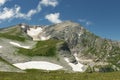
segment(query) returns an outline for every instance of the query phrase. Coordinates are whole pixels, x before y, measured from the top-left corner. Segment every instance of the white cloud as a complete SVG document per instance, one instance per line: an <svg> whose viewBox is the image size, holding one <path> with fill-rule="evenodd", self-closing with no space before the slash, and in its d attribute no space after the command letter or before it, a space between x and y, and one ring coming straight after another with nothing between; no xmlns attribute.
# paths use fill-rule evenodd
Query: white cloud
<svg viewBox="0 0 120 80"><path fill-rule="evenodd" d="M60 17L60 13L52 13L47 15L46 14L45 19L46 19L51 22L54 23L61 23L62 21L58 18Z"/></svg>
<svg viewBox="0 0 120 80"><path fill-rule="evenodd" d="M42 10L42 7L46 6L50 6L54 7L58 4L57 0L43 0L39 1L39 2L36 8L35 9L31 9L26 13L22 13L21 11L21 7L17 5L16 5L12 8L3 7L3 8L0 7L1 8L0 13L0 22L11 19L18 18L30 20L32 16L38 13ZM6 1L9 1L7 0L0 0L0 5L4 5Z"/></svg>
<svg viewBox="0 0 120 80"><path fill-rule="evenodd" d="M0 13L0 21L4 21L4 20L17 18L26 19L31 19L31 17L35 14L39 12L39 11L36 10L38 9L32 9L30 10L26 13L22 13L21 11L21 7L17 5L16 5L12 8L5 8L7 7L3 8L3 9Z"/></svg>
<svg viewBox="0 0 120 80"><path fill-rule="evenodd" d="M93 24L92 22L85 19L79 19L78 21L85 24L87 26L89 26Z"/></svg>
<svg viewBox="0 0 120 80"><path fill-rule="evenodd" d="M50 6L49 5L54 7L58 4L57 0L42 0L41 3L42 4L46 6Z"/></svg>
<svg viewBox="0 0 120 80"><path fill-rule="evenodd" d="M9 9L5 7L6 8L4 8L2 13L0 13L0 20L3 20L8 19L14 16L14 10L13 9Z"/></svg>
<svg viewBox="0 0 120 80"><path fill-rule="evenodd" d="M31 17L33 15L38 11L32 9L27 13L27 17Z"/></svg>
<svg viewBox="0 0 120 80"><path fill-rule="evenodd" d="M4 5L7 0L0 0L0 6Z"/></svg>

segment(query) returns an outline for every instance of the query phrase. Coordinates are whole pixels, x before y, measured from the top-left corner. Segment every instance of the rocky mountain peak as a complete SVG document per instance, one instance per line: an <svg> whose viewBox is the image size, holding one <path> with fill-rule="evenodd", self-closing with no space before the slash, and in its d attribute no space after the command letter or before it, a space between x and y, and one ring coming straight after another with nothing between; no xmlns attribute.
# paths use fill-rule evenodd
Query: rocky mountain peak
<svg viewBox="0 0 120 80"><path fill-rule="evenodd" d="M80 24L70 21L64 21L64 22L57 24L53 25L54 27L54 29L60 31L58 30L62 30L66 28L71 27L71 28L74 27L80 26Z"/></svg>
<svg viewBox="0 0 120 80"><path fill-rule="evenodd" d="M110 70L120 70L120 64L119 66L120 60L120 43L118 42L102 38L98 36L87 30L79 24L71 21L66 21L64 22L52 25L46 26L33 26L25 24L21 24L11 27L5 29L1 29L0 34L0 39L6 40L6 37L9 41L13 40L20 41L31 41L33 44L35 40L37 44L38 43L40 42L39 47L38 47L33 48L33 52L31 48L31 50L33 53L29 54L29 50L27 50L21 49L23 54L24 54L24 51L28 52L29 55L33 55L35 49L35 51L37 50L36 54L42 53L38 51L40 50L38 49L43 50L43 54L47 54L44 50L48 50L46 51L48 52L52 50L61 56L61 54L64 61L64 57L68 57L66 58L65 58L68 63L69 61L72 65L77 64L80 62L81 63L87 66L94 67L95 69L104 69L104 66L106 69L106 65ZM0 43L1 48L4 48L4 45ZM33 41L29 38L31 37L33 40ZM2 40L1 41L1 43L3 42L6 43ZM20 45L15 43L15 45ZM50 47L48 46L49 43ZM53 43L56 42L56 44ZM54 46L51 45L55 44L54 45ZM45 45L42 44L44 43ZM46 44L47 42L48 44ZM38 44L36 45L38 46ZM12 51L11 53L13 53ZM2 55L4 55L3 53ZM58 49L55 49L56 48ZM101 67L102 65L102 68Z"/></svg>

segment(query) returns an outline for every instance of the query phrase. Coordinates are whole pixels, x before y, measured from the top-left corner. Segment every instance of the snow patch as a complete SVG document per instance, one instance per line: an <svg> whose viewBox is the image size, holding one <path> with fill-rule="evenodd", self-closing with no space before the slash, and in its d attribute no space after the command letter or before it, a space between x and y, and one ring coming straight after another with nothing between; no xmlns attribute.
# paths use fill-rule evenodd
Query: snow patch
<svg viewBox="0 0 120 80"><path fill-rule="evenodd" d="M77 61L79 61L79 58L77 57L77 53L74 53L74 56Z"/></svg>
<svg viewBox="0 0 120 80"><path fill-rule="evenodd" d="M22 46L19 44L15 42L8 42L11 44L15 46L20 47L27 49L30 49L30 46Z"/></svg>
<svg viewBox="0 0 120 80"><path fill-rule="evenodd" d="M20 27L24 29L26 27L23 25Z"/></svg>
<svg viewBox="0 0 120 80"><path fill-rule="evenodd" d="M0 46L1 49L3 46Z"/></svg>
<svg viewBox="0 0 120 80"><path fill-rule="evenodd" d="M80 37L82 34L83 33L79 33L78 36Z"/></svg>
<svg viewBox="0 0 120 80"><path fill-rule="evenodd" d="M71 63L70 62L68 58L64 58L67 63L71 66L73 71L78 72L83 72L83 69L82 68L84 65L78 62L77 64Z"/></svg>
<svg viewBox="0 0 120 80"><path fill-rule="evenodd" d="M41 30L44 30L40 27L32 27L34 28L29 28L31 29L27 30L27 34L31 37L32 37L34 41L39 40L41 40L39 38L39 34L44 31Z"/></svg>
<svg viewBox="0 0 120 80"><path fill-rule="evenodd" d="M52 63L44 61L29 61L31 62L20 63L12 64L15 66L23 70L28 69L37 69L50 70L58 70L64 68L62 66Z"/></svg>
<svg viewBox="0 0 120 80"><path fill-rule="evenodd" d="M79 32L81 33L78 33L79 38L83 33L84 32Z"/></svg>
<svg viewBox="0 0 120 80"><path fill-rule="evenodd" d="M43 40L47 40L51 37L50 36L46 37L42 36L40 36L40 39Z"/></svg>
<svg viewBox="0 0 120 80"><path fill-rule="evenodd" d="M33 37L41 33L42 32L42 28L40 27L36 27L38 28L30 28L30 30L27 30L27 34L32 37Z"/></svg>
<svg viewBox="0 0 120 80"><path fill-rule="evenodd" d="M66 58L64 58L67 63L71 66L73 71L78 72L83 72L85 70L81 69L85 66L83 64L79 63L79 57L78 59L77 54L74 54L75 57L78 62L77 64L72 63L68 60L70 59L65 57Z"/></svg>
<svg viewBox="0 0 120 80"><path fill-rule="evenodd" d="M49 36L45 36L45 33L41 27L34 27L30 28L28 31L27 29L27 34L31 37L32 37L34 41L45 40L47 40L51 37ZM43 37L43 35L44 35L44 36Z"/></svg>

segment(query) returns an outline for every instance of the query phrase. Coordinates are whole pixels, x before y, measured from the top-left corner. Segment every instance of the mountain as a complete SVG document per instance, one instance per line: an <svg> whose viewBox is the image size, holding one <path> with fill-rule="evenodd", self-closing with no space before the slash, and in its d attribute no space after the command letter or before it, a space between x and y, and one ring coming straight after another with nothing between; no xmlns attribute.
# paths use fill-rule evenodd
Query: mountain
<svg viewBox="0 0 120 80"><path fill-rule="evenodd" d="M110 40L99 37L87 30L81 25L77 23L70 21L66 21L64 22L52 25L44 26L39 26L33 25L35 26L28 25L24 23L13 26L6 28L0 29L0 57L1 57L0 61L0 65L3 65L0 69L2 71L21 72L25 69L29 69L36 68L34 69L54 70L62 70L78 72L82 72L86 71L90 72L97 71L103 72L112 71L119 71L120 69L120 42ZM1 64L4 62L6 64L10 66L7 70L4 67L2 67L6 65ZM9 69L11 67L15 69Z"/></svg>

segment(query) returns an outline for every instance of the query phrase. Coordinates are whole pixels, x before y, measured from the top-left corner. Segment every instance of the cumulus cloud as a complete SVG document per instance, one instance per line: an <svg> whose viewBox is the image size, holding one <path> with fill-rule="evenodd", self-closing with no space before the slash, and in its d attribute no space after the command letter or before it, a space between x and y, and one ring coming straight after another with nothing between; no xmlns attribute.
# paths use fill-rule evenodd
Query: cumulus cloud
<svg viewBox="0 0 120 80"><path fill-rule="evenodd" d="M85 19L79 19L78 21L85 24L86 26L90 26L92 23L92 22Z"/></svg>
<svg viewBox="0 0 120 80"><path fill-rule="evenodd" d="M18 18L27 19L31 19L31 18L34 14L38 13L37 10L32 9L30 10L25 14L26 13L21 13L20 10L21 12L21 7L19 6L15 8L15 14L14 12L15 16L13 17Z"/></svg>
<svg viewBox="0 0 120 80"><path fill-rule="evenodd" d="M8 0L0 0L0 6L6 4L4 3Z"/></svg>
<svg viewBox="0 0 120 80"><path fill-rule="evenodd" d="M54 7L58 4L57 0L42 0L41 3L42 4L46 6L50 6L49 5Z"/></svg>
<svg viewBox="0 0 120 80"><path fill-rule="evenodd" d="M2 13L0 13L0 20L8 19L12 17L13 15L14 17L14 10L13 9L9 9L5 7L6 8L4 8Z"/></svg>
<svg viewBox="0 0 120 80"><path fill-rule="evenodd" d="M25 14L20 13L21 7L16 5L12 8L6 8L8 7L3 8L2 12L0 12L0 21L3 21L9 19L18 18L22 17L20 18L25 17Z"/></svg>
<svg viewBox="0 0 120 80"><path fill-rule="evenodd" d="M55 7L58 3L58 1L56 0L43 0L39 1L39 2L36 8L34 9L29 10L27 13L22 13L21 11L21 7L18 5L14 5L14 7L12 8L3 7L0 11L0 22L6 20L17 18L26 19L30 20L32 16L38 13L42 10L42 7L46 6L50 6ZM4 5L7 0L0 0L0 5Z"/></svg>
<svg viewBox="0 0 120 80"><path fill-rule="evenodd" d="M62 21L58 18L60 17L60 13L52 13L47 15L46 14L45 19L46 19L51 22L54 23L61 23Z"/></svg>

